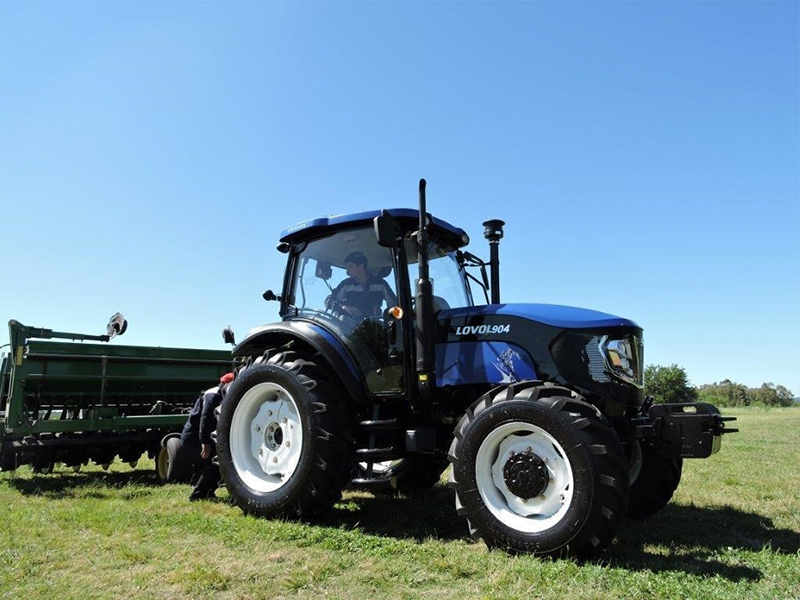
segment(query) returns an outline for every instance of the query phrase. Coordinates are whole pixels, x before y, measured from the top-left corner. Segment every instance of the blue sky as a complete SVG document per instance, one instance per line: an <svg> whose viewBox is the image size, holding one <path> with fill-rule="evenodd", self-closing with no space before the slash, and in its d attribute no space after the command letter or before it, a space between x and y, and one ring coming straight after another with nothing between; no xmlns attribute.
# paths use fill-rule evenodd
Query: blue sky
<svg viewBox="0 0 800 600"><path fill-rule="evenodd" d="M277 319L276 304L262 301L261 291L280 288L285 257L274 250L281 229L314 216L415 204L417 180L428 178L429 210L469 231L473 252L486 256L481 221L500 217L508 222L501 250L503 301L580 305L632 318L645 328L647 363L683 365L695 385L728 378L751 385L773 380L800 394L800 7L795 2L549 2L503 3L4 2L0 4L0 319L71 331L101 332L111 312L122 311L131 323L126 337L112 343L223 348L219 330L230 323L241 337L250 327Z"/></svg>

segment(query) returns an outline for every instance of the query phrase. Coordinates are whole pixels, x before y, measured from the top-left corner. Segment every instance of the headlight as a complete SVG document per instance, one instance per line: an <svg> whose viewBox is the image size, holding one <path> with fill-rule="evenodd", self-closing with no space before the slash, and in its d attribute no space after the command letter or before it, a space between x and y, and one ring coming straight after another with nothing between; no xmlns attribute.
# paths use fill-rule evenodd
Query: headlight
<svg viewBox="0 0 800 600"><path fill-rule="evenodd" d="M599 345L601 353L611 374L620 379L641 388L643 384L643 343L642 339L633 335L620 338L614 338L610 336L605 336L601 338Z"/></svg>

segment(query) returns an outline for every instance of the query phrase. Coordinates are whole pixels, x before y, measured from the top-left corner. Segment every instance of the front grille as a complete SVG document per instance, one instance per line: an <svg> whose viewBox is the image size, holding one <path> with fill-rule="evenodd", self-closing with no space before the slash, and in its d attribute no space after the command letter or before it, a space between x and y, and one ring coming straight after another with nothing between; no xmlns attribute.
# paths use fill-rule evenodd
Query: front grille
<svg viewBox="0 0 800 600"><path fill-rule="evenodd" d="M588 361L587 365L590 377L595 381L599 383L607 383L611 381L606 365L605 360L600 349L601 336L596 336L591 338L584 349L585 354Z"/></svg>

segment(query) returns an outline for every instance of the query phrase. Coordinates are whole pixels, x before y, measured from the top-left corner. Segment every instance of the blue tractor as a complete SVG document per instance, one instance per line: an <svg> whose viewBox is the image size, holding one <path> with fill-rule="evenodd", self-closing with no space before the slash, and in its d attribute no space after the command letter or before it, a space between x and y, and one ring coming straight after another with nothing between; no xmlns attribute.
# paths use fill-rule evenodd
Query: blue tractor
<svg viewBox="0 0 800 600"><path fill-rule="evenodd" d="M331 508L347 485L370 490L395 489L409 494L435 485L450 464L449 484L455 492L456 512L466 518L470 534L490 546L545 555L590 556L609 546L625 516L640 518L654 514L669 501L680 480L682 459L707 457L718 450L727 419L709 404L654 404L643 395L643 330L633 321L595 311L548 304L500 304L498 244L503 235L503 221L484 222L491 257L488 263L463 249L470 240L463 230L426 213L425 180L420 181L419 209L393 209L314 219L284 231L277 249L288 257L281 295L266 291L265 299L279 301L282 321L253 329L233 350L242 363L218 412L217 459L232 500L247 514L300 518ZM475 292L483 296L487 304L476 303Z"/></svg>

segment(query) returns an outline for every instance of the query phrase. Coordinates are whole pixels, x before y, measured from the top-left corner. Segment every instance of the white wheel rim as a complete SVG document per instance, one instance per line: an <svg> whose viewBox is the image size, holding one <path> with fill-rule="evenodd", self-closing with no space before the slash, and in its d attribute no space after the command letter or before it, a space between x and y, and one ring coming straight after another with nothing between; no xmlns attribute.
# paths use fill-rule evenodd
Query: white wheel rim
<svg viewBox="0 0 800 600"><path fill-rule="evenodd" d="M286 484L296 470L302 452L303 434L299 411L296 402L286 389L275 383L268 382L258 384L246 391L236 407L232 419L230 433L230 446L233 465L245 485L258 492L272 492Z"/></svg>
<svg viewBox="0 0 800 600"><path fill-rule="evenodd" d="M165 480L167 479L168 472L169 466L169 453L165 445L160 451L157 458L157 463L158 475L160 479Z"/></svg>
<svg viewBox="0 0 800 600"><path fill-rule="evenodd" d="M504 424L489 433L479 447L476 459L475 471L478 490L488 510L504 524L516 530L527 533L539 533L551 528L563 519L571 504L574 491L574 477L570 462L563 448L546 430L527 422L514 422ZM531 452L544 461L549 477L548 483L539 495L526 500L517 496L510 491L503 476L503 468L512 454Z"/></svg>

